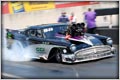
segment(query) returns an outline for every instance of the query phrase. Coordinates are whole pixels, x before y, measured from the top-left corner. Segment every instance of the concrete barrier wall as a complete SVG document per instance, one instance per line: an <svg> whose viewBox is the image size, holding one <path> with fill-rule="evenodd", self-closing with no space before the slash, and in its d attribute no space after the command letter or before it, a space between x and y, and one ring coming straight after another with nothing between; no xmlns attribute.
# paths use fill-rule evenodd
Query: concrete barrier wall
<svg viewBox="0 0 120 80"><path fill-rule="evenodd" d="M111 28L113 29L105 28L97 28L97 32L98 34L111 37L113 41L113 44L115 44L119 45L119 31L118 27L116 28Z"/></svg>
<svg viewBox="0 0 120 80"><path fill-rule="evenodd" d="M79 6L75 7L63 8L55 9L47 10L39 11L29 12L25 12L13 14L8 14L2 15L2 25L4 28L17 29L21 29L31 25L45 24L52 23L56 23L58 18L60 15L62 11L66 11L68 16L70 16L70 13L73 12L74 12L77 18L77 22L82 22L84 21L84 17L83 13L90 7L94 9L105 8L111 8L118 7L118 3L116 2L100 2L100 4L89 5L85 6ZM103 17L99 17L101 16L97 17L96 21L97 25L102 25L100 24L104 25L102 24L106 25L110 25L109 24L110 21L109 16L107 16L108 18L109 19L105 22L103 19ZM113 15L113 23L114 25L118 24L118 15Z"/></svg>

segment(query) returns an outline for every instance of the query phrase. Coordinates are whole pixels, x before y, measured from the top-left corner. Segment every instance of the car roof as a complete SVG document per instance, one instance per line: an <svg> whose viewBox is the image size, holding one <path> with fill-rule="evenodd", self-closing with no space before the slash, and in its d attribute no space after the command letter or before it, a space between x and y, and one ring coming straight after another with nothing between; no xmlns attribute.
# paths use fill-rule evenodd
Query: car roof
<svg viewBox="0 0 120 80"><path fill-rule="evenodd" d="M29 29L40 29L52 27L64 26L68 26L70 24L66 23L53 23L51 24L43 24L39 25L29 26Z"/></svg>

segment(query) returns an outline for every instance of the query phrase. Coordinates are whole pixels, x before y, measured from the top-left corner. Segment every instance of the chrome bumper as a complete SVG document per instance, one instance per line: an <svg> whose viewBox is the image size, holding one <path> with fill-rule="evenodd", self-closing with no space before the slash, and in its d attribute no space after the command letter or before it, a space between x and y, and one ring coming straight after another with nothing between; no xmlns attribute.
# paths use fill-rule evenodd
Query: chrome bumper
<svg viewBox="0 0 120 80"><path fill-rule="evenodd" d="M95 46L88 48L87 48L80 50L77 51L72 54L62 54L62 61L68 63L73 63L86 61L95 60L108 57L114 56L115 50L115 49L116 48L105 45L101 45L103 46Z"/></svg>

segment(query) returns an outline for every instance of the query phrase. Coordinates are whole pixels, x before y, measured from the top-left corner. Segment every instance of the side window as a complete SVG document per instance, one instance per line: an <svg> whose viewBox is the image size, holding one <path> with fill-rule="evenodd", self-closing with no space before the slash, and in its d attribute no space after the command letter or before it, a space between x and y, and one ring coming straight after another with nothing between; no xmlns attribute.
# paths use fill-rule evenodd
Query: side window
<svg viewBox="0 0 120 80"><path fill-rule="evenodd" d="M27 33L28 36L35 37L36 35L36 30L28 30Z"/></svg>
<svg viewBox="0 0 120 80"><path fill-rule="evenodd" d="M32 30L28 30L26 33L27 35L33 37L42 38L43 36L42 34L42 30L38 29L30 29Z"/></svg>
<svg viewBox="0 0 120 80"><path fill-rule="evenodd" d="M36 30L36 37L41 38L43 37L42 32L42 30Z"/></svg>

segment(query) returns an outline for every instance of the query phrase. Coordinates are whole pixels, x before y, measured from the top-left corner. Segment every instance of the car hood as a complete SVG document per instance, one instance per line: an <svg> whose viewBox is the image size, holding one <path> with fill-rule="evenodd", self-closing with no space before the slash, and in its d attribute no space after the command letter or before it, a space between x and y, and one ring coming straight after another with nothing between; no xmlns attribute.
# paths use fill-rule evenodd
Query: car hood
<svg viewBox="0 0 120 80"><path fill-rule="evenodd" d="M69 40L66 40L64 35L56 35L54 38L48 39L50 41L54 43L52 44L56 44L66 46L70 46L72 44L78 45L83 44L90 45L88 46L102 45L103 44L100 40L95 37L90 35L86 35L78 37L73 38L69 38Z"/></svg>

